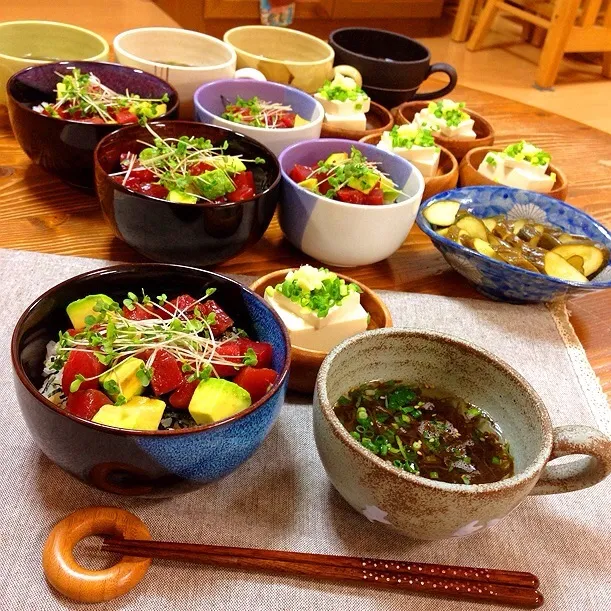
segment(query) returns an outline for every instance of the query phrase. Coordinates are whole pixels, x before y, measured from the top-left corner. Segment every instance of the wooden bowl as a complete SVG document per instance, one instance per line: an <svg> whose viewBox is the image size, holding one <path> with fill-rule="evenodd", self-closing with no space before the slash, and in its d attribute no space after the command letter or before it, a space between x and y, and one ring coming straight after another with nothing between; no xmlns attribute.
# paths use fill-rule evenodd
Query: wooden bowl
<svg viewBox="0 0 611 611"><path fill-rule="evenodd" d="M424 177L425 187L423 195L423 201L443 191L455 188L457 184L459 175L458 163L455 157L444 147L440 146L440 158L437 173L434 177ZM360 139L361 142L377 145L381 137L381 134L373 134Z"/></svg>
<svg viewBox="0 0 611 611"><path fill-rule="evenodd" d="M484 146L491 146L494 142L494 130L488 121L479 114L468 108L463 109L474 121L474 130L476 134L476 140L458 140L433 133L436 143L444 147L453 154L455 158L459 161L472 149ZM412 122L416 113L427 107L430 102L426 101L410 101L402 104L392 111L396 122L399 125Z"/></svg>
<svg viewBox="0 0 611 611"><path fill-rule="evenodd" d="M487 154L491 152L501 152L491 147L487 146L473 149L462 159L459 168L459 172L460 186L487 185L493 185L498 186L499 183L493 181L481 174L478 170L479 166ZM550 163L547 173L556 172L556 181L552 190L547 195L563 201L566 200L568 192L568 183L565 174L556 166Z"/></svg>
<svg viewBox="0 0 611 611"><path fill-rule="evenodd" d="M288 387L293 390L308 393L313 392L318 371L328 352L312 350L291 346L291 363ZM370 315L370 321L368 325L368 330L393 326L390 313L387 307L379 296L369 288L355 280L339 273L338 277L343 279L348 283L355 283L362 289L361 304ZM266 288L270 286L275 286L283 281L289 271L295 270L288 268L268 273L251 284L250 289L262 297Z"/></svg>
<svg viewBox="0 0 611 611"><path fill-rule="evenodd" d="M370 109L366 114L367 123L366 124L366 130L359 130L343 129L338 127L334 127L323 121L321 132L321 138L339 138L353 140L359 140L366 136L378 134L391 129L394 124L394 119L392 114L388 109L377 103L371 100Z"/></svg>

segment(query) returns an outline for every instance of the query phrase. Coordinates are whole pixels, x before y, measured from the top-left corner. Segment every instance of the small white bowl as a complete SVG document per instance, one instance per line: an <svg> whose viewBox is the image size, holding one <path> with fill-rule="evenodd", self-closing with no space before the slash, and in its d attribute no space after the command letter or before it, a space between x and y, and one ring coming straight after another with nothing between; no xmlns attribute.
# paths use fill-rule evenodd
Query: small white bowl
<svg viewBox="0 0 611 611"><path fill-rule="evenodd" d="M242 79L229 79L204 84L195 92L194 99L196 120L226 128L250 137L268 147L277 156L285 149L295 143L319 138L324 117L324 109L316 99L300 90L283 84ZM250 126L230 121L219 116L224 112L225 106L223 99L233 103L238 96L247 100L255 96L267 102L275 102L290 106L297 114L310 122L301 126L283 129L268 129Z"/></svg>
<svg viewBox="0 0 611 611"><path fill-rule="evenodd" d="M387 258L400 248L413 226L424 191L424 177L409 161L371 145L344 139L320 139L298 143L286 149L279 157L282 175L282 194L279 210L279 220L282 231L290 242L305 253L326 264L337 267L349 267L372 264ZM359 149L369 160L379 163L379 168L391 178L406 195L400 195L396 203L380 205L364 205L345 203L327 198L299 186L288 175L295 164L312 165L334 153L341 152L350 153L352 147Z"/></svg>
<svg viewBox="0 0 611 611"><path fill-rule="evenodd" d="M216 38L199 32L177 28L161 27L147 27L124 31L115 37L113 44L116 59L119 63L150 72L172 84L179 94L181 105L181 116L191 118L193 109L192 100L195 90L203 83L225 78L241 77L236 71L237 58L234 48ZM257 73L259 78L266 80L262 73ZM253 78L250 73L246 78Z"/></svg>

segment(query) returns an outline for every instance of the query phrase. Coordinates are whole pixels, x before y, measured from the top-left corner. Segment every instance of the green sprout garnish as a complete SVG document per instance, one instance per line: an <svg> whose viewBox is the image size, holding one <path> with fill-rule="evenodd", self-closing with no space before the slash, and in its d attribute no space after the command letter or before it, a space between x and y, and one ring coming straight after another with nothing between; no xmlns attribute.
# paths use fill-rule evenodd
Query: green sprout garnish
<svg viewBox="0 0 611 611"><path fill-rule="evenodd" d="M458 126L462 122L470 118L468 114L462 109L466 106L464 102L448 104L444 100L436 102L430 102L427 109L438 119L443 119L447 126L454 127Z"/></svg>
<svg viewBox="0 0 611 611"><path fill-rule="evenodd" d="M111 174L111 176L123 176L122 184L126 184L134 168L136 160L155 175L156 181L171 191L177 192L184 196L192 196L194 200L211 201L236 190L232 176L247 169L244 163L264 164L265 160L261 158L245 159L240 155L229 155L225 153L229 145L227 141L215 147L209 139L184 136L177 138L161 138L147 123L145 127L153 137L153 144L138 141L147 146L137 155L131 154L121 163L127 169ZM198 175L191 174L192 168L201 162L207 169Z"/></svg>
<svg viewBox="0 0 611 611"><path fill-rule="evenodd" d="M325 192L325 197L333 198L341 188L348 186L358 189L367 187L378 182L383 189L394 192L396 198L401 192L392 180L378 168L376 163L368 161L362 153L356 147L351 147L350 155L345 159L329 163L320 160L317 167L306 179L316 178L316 186L306 188L318 193L320 185L325 182L332 187Z"/></svg>
<svg viewBox="0 0 611 611"><path fill-rule="evenodd" d="M101 310L95 321L72 337L68 332L60 334L54 368L61 369L72 351L91 352L109 368L99 375L86 378L79 374L70 385L70 392L76 392L84 383L104 377L103 389L112 396L119 396L122 390L116 380L107 376L127 358L132 357L141 358L146 351L152 352L136 373L137 378L143 386L148 386L152 380L156 355L161 350L167 351L178 361L183 372L189 374L188 381L208 379L212 375L217 375L215 367L222 365L238 368L257 362L257 357L251 347L244 357L222 355L217 352L220 346L239 337L238 332L226 332L221 339L215 338L210 327L210 316L197 315L192 307L195 317L190 319L187 312L174 308L168 309L166 303L167 297L161 296L155 301L145 295L137 302L135 294L129 293L132 304L145 302L150 310L150 318L143 320L131 320L125 317L119 303L114 302L109 305L100 302ZM214 291L210 290L194 304L196 308Z"/></svg>
<svg viewBox="0 0 611 611"><path fill-rule="evenodd" d="M393 148L406 148L410 149L414 146L427 147L433 147L438 148L435 144L434 138L430 129L422 128L416 128L408 132L408 131L397 126L394 126L390 131L390 137Z"/></svg>
<svg viewBox="0 0 611 611"><path fill-rule="evenodd" d="M362 289L354 283L347 283L335 274L324 268L320 268L320 272L324 272L326 276L321 282L319 286L308 290L300 283L298 278L293 277L285 279L285 281L276 285L273 289L305 309L313 312L320 318L326 317L334 306L340 306L344 298L351 293L362 293Z"/></svg>
<svg viewBox="0 0 611 611"><path fill-rule="evenodd" d="M532 165L539 166L537 165L543 166L549 163L552 155L523 140L505 148L502 154L518 161L524 160Z"/></svg>
<svg viewBox="0 0 611 611"><path fill-rule="evenodd" d="M225 111L220 117L230 121L255 127L272 129L277 127L280 117L287 112L292 112L292 106L266 102L255 96L249 99L245 99L239 96L233 104L229 103L221 96L223 102L225 107ZM247 114L241 111L248 110Z"/></svg>
<svg viewBox="0 0 611 611"><path fill-rule="evenodd" d="M357 85L353 89L343 87L336 82L327 80L317 92L319 94L326 99L332 101L334 100L344 102L349 100L354 101L364 98L368 98L367 94Z"/></svg>
<svg viewBox="0 0 611 611"><path fill-rule="evenodd" d="M55 73L63 79L56 86L57 99L54 104L43 103L42 107L51 116L57 118L61 116L58 111L62 110L73 116L79 113L88 118L95 117L101 119L106 123L117 123L111 113L126 109L137 117L141 124L150 119L158 117L166 111L164 104L170 100L166 93L160 98L142 98L138 95L128 93L120 94L107 87L92 73L84 74L78 69L73 69L71 73L66 75Z"/></svg>

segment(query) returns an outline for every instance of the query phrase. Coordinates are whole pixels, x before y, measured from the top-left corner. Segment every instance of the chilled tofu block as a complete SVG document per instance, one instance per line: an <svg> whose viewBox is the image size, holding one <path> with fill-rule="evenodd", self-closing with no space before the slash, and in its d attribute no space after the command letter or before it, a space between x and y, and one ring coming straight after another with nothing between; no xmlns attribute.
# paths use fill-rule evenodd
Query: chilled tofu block
<svg viewBox="0 0 611 611"><path fill-rule="evenodd" d="M445 125L441 128L441 132L445 137L461 140L469 140L476 139L476 135L473 129L474 124L474 120L468 119L463 121L456 126L449 126Z"/></svg>
<svg viewBox="0 0 611 611"><path fill-rule="evenodd" d="M339 308L337 314L334 319L323 327L317 328L296 314L280 306L276 300L270 298L266 295L265 299L277 312L288 329L292 345L301 348L326 352L345 339L355 334L366 330L368 314L360 304L355 308Z"/></svg>
<svg viewBox="0 0 611 611"><path fill-rule="evenodd" d="M432 147L423 147L415 145L411 148L404 148L400 147L392 149L392 152L400 156L409 161L422 173L425 178L435 176L437 172L440 156L440 151Z"/></svg>
<svg viewBox="0 0 611 611"><path fill-rule="evenodd" d="M349 115L336 115L328 113L325 113L325 121L331 126L343 129L356 130L362 131L366 129L366 117L364 113L357 113Z"/></svg>
<svg viewBox="0 0 611 611"><path fill-rule="evenodd" d="M478 167L478 171L484 176L489 179L500 183L505 184L505 158L498 154L491 152L486 155Z"/></svg>
<svg viewBox="0 0 611 611"><path fill-rule="evenodd" d="M546 175L541 175L537 173L526 172L520 168L512 168L506 175L504 182L507 186L544 193L550 192L553 188L555 181L555 176Z"/></svg>
<svg viewBox="0 0 611 611"><path fill-rule="evenodd" d="M347 312L357 311L360 306L360 298L359 293L352 292L342 299L340 306L333 306L325 317L320 317L314 312L307 308L303 308L300 304L293 301L276 291L270 298L266 293L265 299L273 305L274 303L281 308L298 316L315 329L321 329L333 323L337 319L341 318Z"/></svg>
<svg viewBox="0 0 611 611"><path fill-rule="evenodd" d="M348 100L344 101L336 100L329 100L320 94L316 93L314 96L322 105L326 113L344 116L359 113L367 113L370 108L370 99L365 96L359 96L357 100Z"/></svg>
<svg viewBox="0 0 611 611"><path fill-rule="evenodd" d="M507 155L505 155L505 164L507 168L519 168L523 170L528 173L537 174L541 176L545 175L549 167L549 163L542 165L534 165L528 161L524 160L525 159L519 160L514 158Z"/></svg>

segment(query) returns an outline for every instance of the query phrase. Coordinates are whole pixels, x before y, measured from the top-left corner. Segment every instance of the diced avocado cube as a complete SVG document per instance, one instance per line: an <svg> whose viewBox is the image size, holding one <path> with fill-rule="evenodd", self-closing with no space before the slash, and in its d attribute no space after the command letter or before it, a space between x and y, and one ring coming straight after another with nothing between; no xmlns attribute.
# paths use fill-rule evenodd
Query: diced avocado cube
<svg viewBox="0 0 611 611"><path fill-rule="evenodd" d="M201 192L204 197L211 200L215 199L235 190L235 186L224 171L220 169L216 169L207 171L194 178L193 183L197 189Z"/></svg>
<svg viewBox="0 0 611 611"><path fill-rule="evenodd" d="M114 401L119 395L123 395L128 402L134 396L142 394L144 387L138 378L137 371L145 366L145 362L139 358L133 357L129 357L112 370L102 375L99 379L102 386ZM105 383L114 381L118 387L119 392L113 392L105 387Z"/></svg>
<svg viewBox="0 0 611 611"><path fill-rule="evenodd" d="M94 294L72 302L66 308L66 312L74 329L80 330L86 326L85 320L89 315L96 316L100 313L93 309L98 303L108 306L113 303L113 299L104 294Z"/></svg>
<svg viewBox="0 0 611 611"><path fill-rule="evenodd" d="M57 98L58 101L63 97L66 92L66 85L62 82L58 82L56 86Z"/></svg>
<svg viewBox="0 0 611 611"><path fill-rule="evenodd" d="M97 423L124 429L141 430L157 430L165 409L166 405L164 401L157 399L141 397L137 396L122 405L103 405L93 417L92 421Z"/></svg>
<svg viewBox="0 0 611 611"><path fill-rule="evenodd" d="M380 177L377 173L369 172L360 177L351 177L347 183L347 186L357 190L363 193L368 194L376 185L380 181Z"/></svg>
<svg viewBox="0 0 611 611"><path fill-rule="evenodd" d="M215 167L224 171L230 174L233 174L245 171L247 169L245 165L239 158L235 156L228 155L226 156L220 156L214 159L214 163Z"/></svg>
<svg viewBox="0 0 611 611"><path fill-rule="evenodd" d="M395 201L401 191L396 188L390 178L386 176L382 176L380 180L380 186L383 192L383 198L385 203L390 203Z"/></svg>
<svg viewBox="0 0 611 611"><path fill-rule="evenodd" d="M192 204L197 203L197 197L193 195L183 192L172 190L167 195L166 199L173 202L178 203Z"/></svg>
<svg viewBox="0 0 611 611"><path fill-rule="evenodd" d="M329 155L325 161L325 165L336 165L348 159L349 157L348 153L342 152L344 153L336 153Z"/></svg>
<svg viewBox="0 0 611 611"><path fill-rule="evenodd" d="M297 114L295 117L294 123L294 127L297 127L309 124L310 121L304 118Z"/></svg>
<svg viewBox="0 0 611 611"><path fill-rule="evenodd" d="M189 404L189 411L194 420L201 425L213 423L222 420L242 411L251 405L251 395L243 388L228 380L217 378L210 378L206 381L201 381L197 387Z"/></svg>
<svg viewBox="0 0 611 611"><path fill-rule="evenodd" d="M158 117L166 113L167 111L167 105L163 103L159 103L155 108L155 112L153 116Z"/></svg>
<svg viewBox="0 0 611 611"><path fill-rule="evenodd" d="M309 178L298 183L298 185L311 191L318 192L318 182L316 178Z"/></svg>

